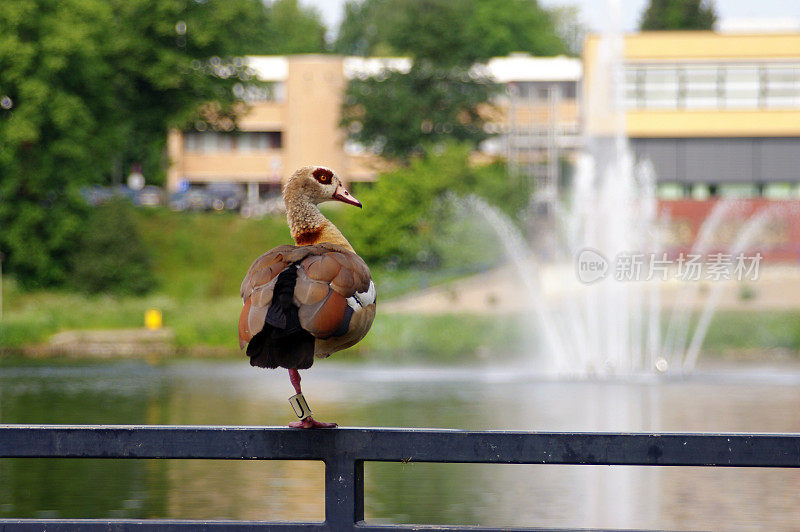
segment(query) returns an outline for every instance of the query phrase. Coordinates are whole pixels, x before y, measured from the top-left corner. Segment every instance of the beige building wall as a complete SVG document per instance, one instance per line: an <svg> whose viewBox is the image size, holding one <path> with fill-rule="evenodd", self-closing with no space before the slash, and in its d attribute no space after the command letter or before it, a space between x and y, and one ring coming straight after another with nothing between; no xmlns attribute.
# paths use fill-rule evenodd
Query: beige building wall
<svg viewBox="0 0 800 532"><path fill-rule="evenodd" d="M177 189L179 182L185 174L184 169L184 163L183 136L181 132L177 129L173 129L168 132L167 143L167 155L170 162L167 172L167 186L168 190L173 191Z"/></svg>
<svg viewBox="0 0 800 532"><path fill-rule="evenodd" d="M168 190L176 191L184 180L194 183L233 182L244 184L267 184L278 185L300 166L311 164L325 165L334 169L347 180L368 180L374 178L375 172L367 157L347 157L344 151L344 134L339 126L340 110L346 82L343 71L343 58L339 56L319 55L287 56L288 70L283 89L284 97L277 101L264 101L250 104L245 114L239 119L238 130L243 133L280 133L281 147L262 147L255 149L240 150L236 148L215 150L187 149L186 137L181 131L173 130L168 133L168 154L170 161L167 178Z"/></svg>
<svg viewBox="0 0 800 532"><path fill-rule="evenodd" d="M283 173L288 176L296 169L302 166L316 164L327 166L332 168L340 173L344 173L344 136L339 125L342 101L346 83L344 78L342 57L335 56L309 55L290 58L287 85L286 119L284 133L284 149L286 156L286 167Z"/></svg>

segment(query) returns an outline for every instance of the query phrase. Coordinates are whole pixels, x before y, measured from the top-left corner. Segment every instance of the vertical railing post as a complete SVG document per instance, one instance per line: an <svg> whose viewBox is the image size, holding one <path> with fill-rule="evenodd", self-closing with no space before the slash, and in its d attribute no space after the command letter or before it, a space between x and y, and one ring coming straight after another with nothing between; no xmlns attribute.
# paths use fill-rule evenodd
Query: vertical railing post
<svg viewBox="0 0 800 532"><path fill-rule="evenodd" d="M325 521L330 530L337 531L353 530L355 523L364 519L364 494L363 461L356 461L352 457L336 454L325 461Z"/></svg>

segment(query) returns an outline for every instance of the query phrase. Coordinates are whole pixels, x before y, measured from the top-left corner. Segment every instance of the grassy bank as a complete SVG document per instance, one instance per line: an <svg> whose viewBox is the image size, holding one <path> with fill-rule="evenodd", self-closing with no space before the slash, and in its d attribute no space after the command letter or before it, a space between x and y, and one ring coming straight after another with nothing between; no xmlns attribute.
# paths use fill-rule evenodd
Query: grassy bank
<svg viewBox="0 0 800 532"><path fill-rule="evenodd" d="M4 314L0 332L0 349L7 351L46 342L51 335L64 330L131 328L142 327L144 312L152 307L163 311L164 325L174 329L176 346L188 349L198 347L229 348L232 355L238 352L236 345L236 322L242 305L238 295L240 282L253 259L274 246L291 242L284 216L275 216L259 220L245 219L233 214L176 213L163 209L138 209L135 214L138 233L151 256L156 285L149 295L141 297L84 294L57 290L23 291L7 275L3 281ZM514 337L507 322L488 318L442 316L431 318L409 316L391 317L379 315L371 334L350 356L360 358L368 351L390 358L411 356L453 359L462 353L485 350L486 345L509 346ZM445 271L383 270L373 267L373 274L382 300L460 276L468 272ZM329 214L335 217L338 212L333 208Z"/></svg>
<svg viewBox="0 0 800 532"><path fill-rule="evenodd" d="M137 297L92 296L62 292L35 292L19 294L11 298L5 309L0 337L0 347L13 349L46 341L51 335L61 331L75 329L109 329L142 327L145 310L153 308L160 309L163 313L165 325L175 330L178 347L205 345L215 347L227 345L235 346L236 322L242 301L236 296L213 298L182 299L165 294ZM8 289L12 283L6 283L6 292L14 292Z"/></svg>
<svg viewBox="0 0 800 532"><path fill-rule="evenodd" d="M13 284L5 282L6 304L0 336L0 347L11 350L46 341L50 335L63 330L141 327L145 309L158 308L164 312L164 324L175 331L177 347L189 349L199 346L222 348L232 356L240 356L236 344L236 321L242 304L237 296L193 298L185 299L163 293L144 297L93 297L70 293L47 292L21 293L14 289ZM378 360L391 363L410 361L456 362L462 360L478 360L493 354L519 351L523 341L523 327L512 318L453 314L433 316L393 314L383 314L379 312L371 332L359 345L336 358L346 360ZM718 354L746 350L782 350L797 355L800 350L800 311L776 311L756 313L723 310L714 317L704 343L704 350Z"/></svg>
<svg viewBox="0 0 800 532"><path fill-rule="evenodd" d="M141 297L84 296L79 294L51 292L19 293L10 282L5 285L11 303L6 309L0 334L0 347L11 351L46 341L53 334L64 330L129 328L142 326L144 311L153 307L163 310L164 325L174 329L176 346L180 348L206 347L229 348L230 356L238 356L236 333L241 300L236 296L183 299L164 294ZM409 315L388 315L379 313L369 335L343 358L354 359L378 358L387 361L431 359L440 362L458 361L461 356L472 360L489 352L514 350L520 343L521 330L512 320L466 315L417 316Z"/></svg>
<svg viewBox="0 0 800 532"><path fill-rule="evenodd" d="M205 213L176 213L161 209L137 209L137 228L153 260L153 269L158 285L155 292L183 301L234 297L238 295L240 282L253 260L265 251L277 245L291 242L288 228L282 216L268 217L261 220L246 219L230 213L209 214Z"/></svg>
<svg viewBox="0 0 800 532"><path fill-rule="evenodd" d="M292 243L285 217L277 215L258 220L246 219L232 213L176 213L161 209L138 209L137 214L138 230L153 259L153 268L157 283L155 292L183 301L203 300L238 296L240 283L252 261L262 253L278 245ZM384 299L474 272L470 270L431 271L383 269L373 266L372 273ZM334 205L325 211L334 220L343 206Z"/></svg>
<svg viewBox="0 0 800 532"><path fill-rule="evenodd" d="M155 307L163 312L165 325L174 329L176 346L189 351L196 347L211 347L240 357L236 343L236 323L241 306L238 295L239 283L251 261L266 249L290 241L284 218L278 216L261 220L248 220L229 214L174 213L164 210L137 210L137 227L154 260L153 267L157 285L151 294L143 297L91 296L77 293L54 291L22 292L8 276L3 281L3 318L0 330L0 348L7 352L44 342L54 333L74 329L105 329L142 327L144 311ZM515 320L505 316L443 315L439 316L387 315L379 312L374 326L365 340L336 359L366 359L390 362L416 361L455 362L464 359L474 360L500 353L518 352L523 344L524 329ZM711 325L704 346L707 351L723 353L733 350L761 350L780 349L796 355L800 349L800 311L742 312L718 312ZM418 271L373 269L381 301L462 275L467 271Z"/></svg>
<svg viewBox="0 0 800 532"><path fill-rule="evenodd" d="M731 350L784 350L788 352L792 352L795 357L800 357L800 311L796 310L786 311L761 311L757 313L749 311L727 311L719 312L714 316L703 344L703 349L708 352L721 353Z"/></svg>

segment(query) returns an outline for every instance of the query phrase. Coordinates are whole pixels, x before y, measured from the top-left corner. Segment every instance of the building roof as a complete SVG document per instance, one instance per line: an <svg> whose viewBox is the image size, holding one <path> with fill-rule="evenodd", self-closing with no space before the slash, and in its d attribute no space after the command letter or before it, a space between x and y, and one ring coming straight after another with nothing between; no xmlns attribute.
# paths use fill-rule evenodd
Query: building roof
<svg viewBox="0 0 800 532"><path fill-rule="evenodd" d="M256 72L257 77L262 81L285 81L288 76L288 58L285 56L246 56L247 65Z"/></svg>
<svg viewBox="0 0 800 532"><path fill-rule="evenodd" d="M705 60L726 61L746 61L768 59L783 60L800 58L800 32L758 32L750 33L680 30L682 31L648 31L624 35L624 62L647 61L701 61ZM599 34L589 34L586 39L583 51L584 62L589 66L596 60L592 56L596 51L603 36Z"/></svg>
<svg viewBox="0 0 800 532"><path fill-rule="evenodd" d="M497 82L502 83L532 81L579 81L582 74L582 65L580 59L563 56L551 57L535 57L525 53L514 53L506 57L497 57L490 60L487 65L488 72Z"/></svg>
<svg viewBox="0 0 800 532"><path fill-rule="evenodd" d="M514 53L509 56L493 58L484 66L479 67L478 71L501 83L535 81L579 81L582 74L582 65L580 59L563 56L551 57L534 57L526 53ZM408 72L412 64L411 59L402 57L366 57L347 56L342 58L345 78L350 79L357 77L374 75L385 69ZM262 81L285 81L288 76L289 56L247 56L247 63Z"/></svg>
<svg viewBox="0 0 800 532"><path fill-rule="evenodd" d="M393 70L405 73L409 71L412 65L412 60L408 58L398 57L372 57L368 58L353 56L344 57L344 74L347 79L358 77L374 76L384 70Z"/></svg>

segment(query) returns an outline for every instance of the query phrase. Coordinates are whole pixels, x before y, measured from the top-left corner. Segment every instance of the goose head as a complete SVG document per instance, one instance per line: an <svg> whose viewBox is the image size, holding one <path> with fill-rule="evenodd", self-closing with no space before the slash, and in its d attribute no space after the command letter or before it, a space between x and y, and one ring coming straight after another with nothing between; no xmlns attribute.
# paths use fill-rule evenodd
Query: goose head
<svg viewBox="0 0 800 532"><path fill-rule="evenodd" d="M299 201L310 203L315 205L328 201L338 201L359 207L363 205L345 189L338 175L332 169L322 166L305 166L295 171L284 187L284 198L287 204Z"/></svg>

